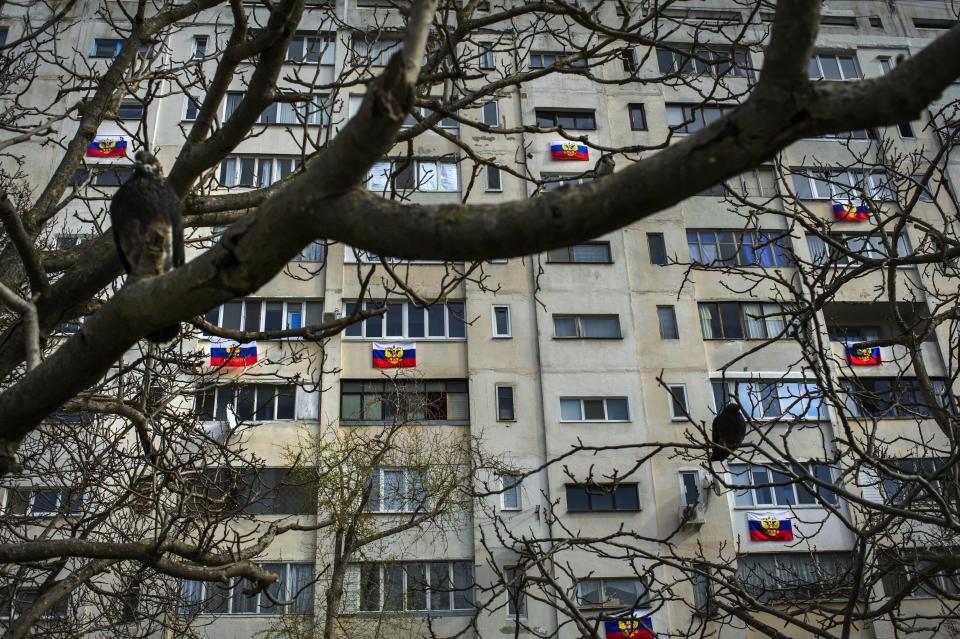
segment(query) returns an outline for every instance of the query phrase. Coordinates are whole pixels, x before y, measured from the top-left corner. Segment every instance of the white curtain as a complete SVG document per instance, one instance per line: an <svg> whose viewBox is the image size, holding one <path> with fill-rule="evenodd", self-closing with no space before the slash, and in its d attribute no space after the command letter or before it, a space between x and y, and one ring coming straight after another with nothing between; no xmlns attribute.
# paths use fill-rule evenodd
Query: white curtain
<svg viewBox="0 0 960 639"><path fill-rule="evenodd" d="M389 176L391 171L391 166L390 162L384 161L374 163L369 173L367 179L367 188L372 191L383 191L387 189Z"/></svg>

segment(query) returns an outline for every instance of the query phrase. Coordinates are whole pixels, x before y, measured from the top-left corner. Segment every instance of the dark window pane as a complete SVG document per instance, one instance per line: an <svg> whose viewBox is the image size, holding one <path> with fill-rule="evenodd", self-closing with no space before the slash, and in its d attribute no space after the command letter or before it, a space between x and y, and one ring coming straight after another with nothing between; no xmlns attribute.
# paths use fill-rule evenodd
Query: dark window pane
<svg viewBox="0 0 960 639"><path fill-rule="evenodd" d="M266 305L264 317L264 330L270 331L274 331L282 329L283 321L283 302L267 302Z"/></svg>
<svg viewBox="0 0 960 639"><path fill-rule="evenodd" d="M380 611L380 565L366 563L361 565L360 592L361 594L360 609L366 611Z"/></svg>
<svg viewBox="0 0 960 639"><path fill-rule="evenodd" d="M424 309L415 307L411 305L408 308L408 337L425 337L425 313Z"/></svg>
<svg viewBox="0 0 960 639"><path fill-rule="evenodd" d="M735 303L722 303L718 305L722 326L722 334L724 339L743 339L743 331L740 314L740 305Z"/></svg>
<svg viewBox="0 0 960 639"><path fill-rule="evenodd" d="M449 313L448 323L449 329L449 337L465 337L465 326L464 307L463 303L448 303L447 306Z"/></svg>
<svg viewBox="0 0 960 639"><path fill-rule="evenodd" d="M401 336L403 333L403 309L404 305L399 303L392 303L387 305L386 322L386 336Z"/></svg>
<svg viewBox="0 0 960 639"><path fill-rule="evenodd" d="M583 399L584 419L589 420L601 420L605 419L604 402L602 399Z"/></svg>
<svg viewBox="0 0 960 639"><path fill-rule="evenodd" d="M580 512L589 510L589 500L585 488L578 486L570 486L566 486L567 507L568 511L576 512Z"/></svg>
<svg viewBox="0 0 960 639"><path fill-rule="evenodd" d="M509 421L514 419L514 393L512 387L505 386L497 387L498 417L499 420Z"/></svg>
<svg viewBox="0 0 960 639"><path fill-rule="evenodd" d="M445 317L446 309L443 304L436 304L427 308L429 337L442 337L445 333Z"/></svg>
<svg viewBox="0 0 960 639"><path fill-rule="evenodd" d="M665 245L664 237L662 233L648 233L647 238L650 256L650 263L657 265L666 265L668 261Z"/></svg>
<svg viewBox="0 0 960 639"><path fill-rule="evenodd" d="M362 336L363 322L357 322L350 325L345 329L344 334L347 336ZM345 316L350 317L356 310L356 302L347 302L345 305Z"/></svg>
<svg viewBox="0 0 960 639"><path fill-rule="evenodd" d="M263 384L257 385L256 410L256 420L270 420L274 419L275 411L276 387L272 385Z"/></svg>
<svg viewBox="0 0 960 639"><path fill-rule="evenodd" d="M277 412L276 419L294 419L295 415L295 386L285 385L287 386L280 386L278 390L277 401Z"/></svg>
<svg viewBox="0 0 960 639"><path fill-rule="evenodd" d="M596 511L603 511L614 510L615 505L613 488L610 486L591 486L588 490L590 501L590 509Z"/></svg>
<svg viewBox="0 0 960 639"><path fill-rule="evenodd" d="M261 309L261 302L258 300L247 300L245 304L246 304L244 323L244 331L260 331Z"/></svg>

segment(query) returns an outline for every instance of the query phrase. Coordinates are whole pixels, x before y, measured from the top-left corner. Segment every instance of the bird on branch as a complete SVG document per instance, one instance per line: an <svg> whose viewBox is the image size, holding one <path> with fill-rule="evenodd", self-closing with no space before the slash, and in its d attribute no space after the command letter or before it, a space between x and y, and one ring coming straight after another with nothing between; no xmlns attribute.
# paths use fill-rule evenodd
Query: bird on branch
<svg viewBox="0 0 960 639"><path fill-rule="evenodd" d="M710 462L726 460L733 450L739 447L743 442L746 432L746 424L740 406L735 402L730 402L715 417L712 424L712 452Z"/></svg>
<svg viewBox="0 0 960 639"><path fill-rule="evenodd" d="M117 190L111 202L110 214L114 240L119 257L128 275L128 282L141 278L161 275L184 263L183 225L180 198L163 176L160 164L152 154L141 150L136 153L134 171L130 179ZM163 343L173 339L179 334L179 323L158 330L147 336L147 340L154 343Z"/></svg>

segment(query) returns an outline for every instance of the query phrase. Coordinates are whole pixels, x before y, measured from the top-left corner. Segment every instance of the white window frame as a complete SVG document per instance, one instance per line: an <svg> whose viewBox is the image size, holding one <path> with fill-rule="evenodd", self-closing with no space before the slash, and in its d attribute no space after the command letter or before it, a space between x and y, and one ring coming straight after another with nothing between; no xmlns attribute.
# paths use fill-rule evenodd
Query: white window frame
<svg viewBox="0 0 960 639"><path fill-rule="evenodd" d="M498 100L486 100L481 106L481 114L484 124L492 128L499 128L500 124L500 112ZM491 105L492 104L494 108L494 122L492 123L488 122L486 110L487 105Z"/></svg>
<svg viewBox="0 0 960 639"><path fill-rule="evenodd" d="M824 508L822 504L815 499L814 503L800 503L801 480L797 479L785 487L777 487L772 485L780 482L772 476L775 469L760 463L745 463L735 462L730 464L728 485L731 489L734 507L740 509L765 508ZM806 471L815 476L814 465L823 466L829 474L831 482L836 483L836 473L826 464L816 461L798 462ZM778 489L789 488L792 492L794 504L777 504L776 493ZM758 502L757 490L765 490L770 492L772 502L767 503ZM762 470L766 475L766 479L759 482L759 488L755 487L753 483L755 470ZM736 502L746 495L750 496L750 504L741 504ZM808 489L810 493L817 493L821 487L813 483ZM833 503L834 507L838 504L839 498L834 490ZM740 478L744 478L747 482L742 484ZM744 472L734 472L740 469Z"/></svg>
<svg viewBox="0 0 960 639"><path fill-rule="evenodd" d="M394 335L387 334L386 314L381 315L381 335L367 336L367 320L362 320L358 323L361 328L361 335L347 335L345 331L341 336L341 340L367 341L397 339L407 339L419 341L466 341L467 322L465 302L451 301L449 302L463 305L463 312L464 336L451 336L451 315L458 312L451 309L447 303L440 302L436 305L444 307L444 330L443 335L430 335L429 324L429 316L426 308L419 308L408 302L388 301L387 304L401 304L403 308L402 313L402 330L400 334ZM419 311L424 314L424 336L410 336L410 313ZM350 313L346 307L347 303L356 304L356 301L344 300L344 306L343 317L348 317ZM367 301L364 306L371 308L379 308L379 303Z"/></svg>
<svg viewBox="0 0 960 639"><path fill-rule="evenodd" d="M848 54L824 53L815 53L811 56L811 60L815 60L820 77L812 80L825 80L822 63L822 58L834 58L837 62L841 77L841 81L859 80L863 78L863 74L856 55L852 53ZM851 60L856 68L857 73L857 77L845 77L843 66L840 62L840 58L847 58ZM838 80L829 80L833 82Z"/></svg>
<svg viewBox="0 0 960 639"><path fill-rule="evenodd" d="M198 59L202 59L207 56L206 49L209 44L210 40L209 36L204 34L197 34L193 36L193 45L191 59L197 60ZM203 42L203 53L199 55L200 49L200 42Z"/></svg>
<svg viewBox="0 0 960 639"><path fill-rule="evenodd" d="M459 161L455 159L411 159L409 169L414 173L414 188L401 187L397 190L412 191L426 193L460 193L461 189L460 168ZM390 179L396 169L396 165L406 162L400 159L380 161L375 163L368 173L364 181L366 189L373 192L382 192L387 191L391 188ZM445 171L441 170L440 166L453 167L452 173L456 180L456 186L452 188L442 188L441 173L447 172L449 179L450 168Z"/></svg>
<svg viewBox="0 0 960 639"><path fill-rule="evenodd" d="M285 422L297 421L299 419L297 401L297 385L265 381L256 383L242 383L218 386L203 393L199 393L195 396L196 400L194 410L199 411L200 402L206 394L212 391L213 404L212 409L213 416L212 421L216 422L219 410L220 390L224 388L233 388L232 401L225 409L235 413L240 391L244 387L254 387L253 399L254 407L258 407L257 396L260 391L260 387L288 387L293 389L293 407L294 413L292 417L277 418L279 394L274 396L272 402L272 417L264 419L256 416L256 412L246 423L255 424L278 421Z"/></svg>
<svg viewBox="0 0 960 639"><path fill-rule="evenodd" d="M381 562L367 562L363 564L353 564L358 585L362 579L362 565L374 566L378 569L377 586L379 596L378 607L374 610L363 608L362 588L358 587L356 592L357 612L363 615L378 613L384 615L401 615L415 613L438 615L457 615L476 610L475 572L472 559L445 559L440 562L425 561ZM424 565L427 591L424 595L427 608L407 608L407 594L410 590L406 565ZM386 592L384 575L386 566L399 567L402 575L402 584L401 588L403 604L400 610L384 610ZM442 563L447 566L447 585L448 607L435 609L430 607L434 593L430 588L432 579L431 564ZM456 564L470 565L470 572L468 577L471 581L469 589L455 590L456 577L455 568ZM456 599L458 594L466 595L470 602L466 607L457 607Z"/></svg>
<svg viewBox="0 0 960 639"><path fill-rule="evenodd" d="M559 415L561 423L627 423L631 422L631 414L629 402L629 398L625 396L580 397L560 396L561 406ZM604 419L585 419L585 411L583 401L602 400L604 408ZM610 419L608 416L610 412L607 405L608 400L622 400L626 403L627 415L626 419ZM575 401L580 401L580 419L563 419L562 401Z"/></svg>
<svg viewBox="0 0 960 639"><path fill-rule="evenodd" d="M296 64L320 66L334 66L336 59L336 34L323 32L319 33L309 33L296 33L291 39L290 45L297 39L302 41L302 50L304 57L298 60L289 58L289 44L284 57L284 64ZM313 48L313 43L319 43L319 55L317 61L309 61L306 57L306 52Z"/></svg>
<svg viewBox="0 0 960 639"><path fill-rule="evenodd" d="M518 576L518 566L512 565L503 567L504 589L507 598L506 615L508 619L526 619L528 612L527 598L525 587L525 572ZM521 581L520 586L518 589L518 595L515 601L510 595L510 583L515 581Z"/></svg>
<svg viewBox="0 0 960 639"><path fill-rule="evenodd" d="M503 192L503 179L502 172L499 167L493 164L487 164L484 168L484 177L485 191L492 193L499 193ZM494 187L491 184L491 175L496 175L498 186Z"/></svg>
<svg viewBox="0 0 960 639"><path fill-rule="evenodd" d="M26 516L39 517L74 516L82 514L83 505L85 500L86 493L82 492L74 496L74 501L79 501L79 509L75 511L70 510L63 514L62 510L71 496L72 488L59 486L29 486L29 497L26 509ZM57 494L56 507L56 511L40 511L36 510L36 498L40 491L55 491Z"/></svg>
<svg viewBox="0 0 960 639"><path fill-rule="evenodd" d="M513 422L517 421L516 387L511 384L495 384L495 392L494 396L495 402L495 407L496 421L501 422ZM510 389L511 393L511 398L513 417L511 418L506 418L501 415L500 410L500 401L499 390L502 388Z"/></svg>
<svg viewBox="0 0 960 639"><path fill-rule="evenodd" d="M257 321L257 332L264 332L267 303L282 303L282 312L281 327L277 329L268 329L272 331L297 329L306 327L307 303L320 303L321 319L323 312L323 298L305 299L247 298L231 301L241 303L240 329L227 329L244 331L247 323L248 302L259 303L259 317ZM222 328L225 303L217 307L217 321L213 323ZM301 318L301 326L292 326L289 321L290 314L299 311Z"/></svg>
<svg viewBox="0 0 960 639"><path fill-rule="evenodd" d="M649 588L643 579L635 576L621 577L609 577L594 577L576 580L575 599L578 610L624 610L623 606L606 604L605 581L626 581L637 582L645 596L641 598L638 602L631 602L627 604L630 610L643 606L643 602L649 599ZM599 590L599 595L605 602L598 604L585 603L583 593L582 585L587 582L598 582Z"/></svg>
<svg viewBox="0 0 960 639"><path fill-rule="evenodd" d="M264 188L273 184L280 180L281 161L291 161L290 170L286 175L290 175L298 170L300 158L291 156L233 155L229 155L222 159L218 167L217 177L220 183L220 188L231 189L251 189ZM243 160L253 160L254 164L253 171L253 184L247 185L239 184L242 172L242 164ZM262 163L266 161L270 162L270 176L269 181L263 182L261 179L260 170ZM229 162L233 163L233 178L224 181L224 177L230 178L228 171Z"/></svg>
<svg viewBox="0 0 960 639"><path fill-rule="evenodd" d="M687 416L681 413L678 414L676 411L674 395L681 397L681 401L685 409L689 412L689 402L686 385L684 384L668 384L667 388L669 392L667 394L668 404L671 421L688 421Z"/></svg>
<svg viewBox="0 0 960 639"><path fill-rule="evenodd" d="M623 334L622 327L619 320L619 314L561 314L559 313L552 316L554 324L554 333L553 338L560 340L612 340L623 339ZM609 336L595 337L586 335L586 330L583 324L584 320L597 319L610 319L615 317L617 328L617 334L614 336ZM576 335L566 335L562 336L556 334L556 323L557 319L564 320L574 319L576 330Z"/></svg>
<svg viewBox="0 0 960 639"><path fill-rule="evenodd" d="M877 201L893 201L896 197L888 176L884 173L878 172L867 172L855 170L832 171L813 168L796 169L792 176L795 191L800 181L806 180L811 197L797 195L798 199L831 200L843 201L859 197L863 186L862 192Z"/></svg>
<svg viewBox="0 0 960 639"><path fill-rule="evenodd" d="M491 305L492 335L493 339L507 339L512 338L512 320L510 306L508 305ZM500 333L497 318L497 310L501 310L505 311L506 323L506 332Z"/></svg>
<svg viewBox="0 0 960 639"><path fill-rule="evenodd" d="M427 506L428 496L423 485L425 478L424 473L415 469L403 467L382 467L374 470L371 480L375 477L377 484L376 490L370 492L377 495L378 503L378 509L372 509L369 499L364 509L364 513L377 514L397 514L418 512ZM402 483L398 497L404 503L400 509L390 509L386 508L387 483L386 479L388 473L399 473ZM418 480L423 491L424 503L418 503L417 484Z"/></svg>
<svg viewBox="0 0 960 639"><path fill-rule="evenodd" d="M199 111L202 104L203 98L199 96L195 96L190 94L184 94L184 103L181 121L188 122L192 122L196 120L196 116L199 115ZM189 117L191 103L196 105L197 114L193 117Z"/></svg>
<svg viewBox="0 0 960 639"><path fill-rule="evenodd" d="M727 377L724 392L728 397L731 393L729 385L734 384L737 391L738 402L752 421L788 421L815 422L829 420L828 404L823 397L816 395L817 386L814 380L810 380L799 377L786 377L782 375L776 378L766 377ZM764 411L762 391L757 385L775 385L778 404L781 411L778 415L751 414L751 410ZM719 375L710 377L711 385L710 389L716 405L716 395L713 385L723 383ZM809 390L802 398L790 395L795 389L799 396L799 386L804 386ZM803 402L810 402L802 416L796 414L798 406L803 406ZM723 408L714 405L716 413ZM782 411L787 408L791 408L790 414ZM737 384L741 385L738 389Z"/></svg>
<svg viewBox="0 0 960 639"><path fill-rule="evenodd" d="M515 512L523 510L522 487L522 479L521 475L510 473L499 474L499 479L501 494L500 506L502 511ZM507 506L507 497L508 493L515 495L516 506ZM512 478L514 481L508 485L506 478Z"/></svg>
<svg viewBox="0 0 960 639"><path fill-rule="evenodd" d="M254 616L288 614L290 606L279 606L271 605L269 600L262 592L252 596L256 598L253 604L254 611L234 612L235 589L246 587L241 577L235 577L230 580L230 588L215 591L225 595L225 610L212 612L202 609L202 604L213 596L212 592L208 592L208 588L213 588L221 584L217 582L189 580L181 580L179 593L181 598L180 610L181 614L187 614L190 606L196 605L201 608L196 614L203 615ZM278 599L292 599L296 595L305 599L311 609L315 606L312 597L315 590L311 587L305 588L298 594L292 566L312 566L311 572L316 576L316 566L314 562L259 561L257 565L264 566L277 563L283 566L280 582L282 592L278 593ZM197 598L188 600L184 591L188 582L195 583Z"/></svg>

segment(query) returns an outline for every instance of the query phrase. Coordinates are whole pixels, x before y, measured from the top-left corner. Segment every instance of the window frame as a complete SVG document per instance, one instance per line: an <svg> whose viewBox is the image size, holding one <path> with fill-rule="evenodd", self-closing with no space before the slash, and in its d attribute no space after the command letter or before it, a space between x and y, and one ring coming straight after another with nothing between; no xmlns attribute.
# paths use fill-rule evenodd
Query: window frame
<svg viewBox="0 0 960 639"><path fill-rule="evenodd" d="M506 615L508 619L526 619L528 612L527 599L525 586L526 578L525 571L521 570L519 566L513 565L508 565L503 568L504 585L507 598Z"/></svg>
<svg viewBox="0 0 960 639"><path fill-rule="evenodd" d="M566 513L598 513L642 512L639 495L639 484L635 482L618 482L616 483L601 483L581 484L571 483L565 484ZM581 490L586 499L586 508L571 508L570 501L571 489ZM610 507L593 507L594 497L605 494L610 495ZM624 507L618 507L617 493L621 489L632 492ZM636 507L632 507L635 499ZM622 502L626 497L621 497Z"/></svg>
<svg viewBox="0 0 960 639"><path fill-rule="evenodd" d="M240 577L231 578L226 589L218 582L191 580L180 580L179 595L181 599L177 612L181 615L210 615L239 616L292 614L312 615L314 610L314 584L308 585L297 593L294 566L312 566L311 572L316 579L316 562L257 561L259 566L269 569L278 565L283 567L278 586L283 589L283 593L275 592L278 599L288 599L295 598L295 603L288 606L277 606L271 603L262 591L252 596L245 596L245 600L253 599L252 611L235 611L235 600L246 586L244 579ZM220 598L225 610L212 610L208 608L211 601L217 601L214 597ZM196 584L197 597L185 594L187 584ZM296 609L301 599L306 603L300 604L307 610L301 611ZM215 587L220 591L208 592Z"/></svg>
<svg viewBox="0 0 960 639"><path fill-rule="evenodd" d="M374 193L382 193L395 191L409 191L421 193L461 193L462 185L459 159L443 158L410 158L409 160L401 158L395 158L375 162L364 179L364 189ZM440 165L455 167L453 172L456 179L456 187L451 189L442 188ZM413 180L412 186L396 185L401 178ZM398 165L407 165L400 173L395 175ZM436 188L423 188L432 182L436 182ZM377 186L381 177L383 184L382 188ZM427 172L432 170L432 178Z"/></svg>
<svg viewBox="0 0 960 639"><path fill-rule="evenodd" d="M628 117L630 124L631 131L648 131L648 124L644 105L641 103L628 103ZM640 126L638 126L634 116L635 113L639 113L640 119L639 118Z"/></svg>
<svg viewBox="0 0 960 639"><path fill-rule="evenodd" d="M355 564L359 577L357 614L364 616L370 614L402 614L419 613L453 615L468 614L476 609L476 587L474 566L472 559L446 559L438 561L362 562ZM422 567L425 580L423 594L426 608L408 608L409 595L412 591L409 581L410 571L408 567ZM388 568L397 570L402 577L400 584L400 609L387 608L386 572ZM433 566L447 565L445 585L437 590L438 594L447 594L446 607L433 608L434 592L430 587L434 575ZM376 567L376 585L377 605L373 607L368 606L365 589L368 585L364 583L364 571ZM464 575L469 583L467 588L457 588L457 567L466 568ZM458 596L464 601L458 603Z"/></svg>
<svg viewBox="0 0 960 639"><path fill-rule="evenodd" d="M207 311L203 316L206 321L219 327L231 330L240 330L252 332L270 332L300 329L311 325L309 321L312 315L321 324L324 312L324 298L300 299L272 298L242 298L237 300L232 300ZM239 327L224 327L224 318L226 306L240 303ZM272 304L281 304L280 314L280 326L276 328L267 328L267 318L268 306ZM248 314L252 306L257 306L255 325L250 324ZM291 315L300 314L300 325L295 327L291 321ZM299 340L304 338L298 337L280 337L268 341L292 340Z"/></svg>
<svg viewBox="0 0 960 639"><path fill-rule="evenodd" d="M575 586L574 600L579 610L596 610L600 611L607 610L633 610L644 608L650 599L649 586L643 579L635 576L621 577L614 577L593 577L577 580ZM615 582L629 581L633 582L640 587L636 589L642 592L642 596L624 606L608 604L609 598L606 592L606 582ZM600 604L585 603L582 585L588 583L597 582L597 590L602 600Z"/></svg>
<svg viewBox="0 0 960 639"><path fill-rule="evenodd" d="M495 384L496 421L501 422L517 422L516 390L515 385L503 383ZM509 402L510 400L509 416L505 416L507 412L503 409L500 392L502 388L504 390L509 390Z"/></svg>
<svg viewBox="0 0 960 639"><path fill-rule="evenodd" d="M630 423L632 420L629 398L625 396L560 396L561 409L559 414L561 423ZM600 419L585 419L586 411L584 405L584 401L596 401L598 400L602 401L604 410L604 418ZM613 419L609 418L610 411L607 402L611 400L623 400L626 410L626 418L622 419ZM580 419L564 419L562 407L564 401L576 401L580 402Z"/></svg>
<svg viewBox="0 0 960 639"><path fill-rule="evenodd" d="M554 330L553 339L562 340L622 340L624 337L621 324L619 320L619 314L572 314L558 313L552 315ZM616 335L611 335L595 336L587 335L587 330L584 322L592 320L611 320L615 320L616 326ZM558 335L557 330L557 320L574 320L575 335Z"/></svg>
<svg viewBox="0 0 960 639"><path fill-rule="evenodd" d="M217 178L219 189L251 189L264 188L273 184L296 172L300 167L300 158L296 156L273 156L269 155L231 154L221 160L218 167ZM252 161L251 184L242 184L245 161ZM265 162L269 162L270 170L270 177L265 181L261 171ZM284 162L290 162L290 169L284 173ZM229 177L228 172L232 162L232 179L224 179Z"/></svg>
<svg viewBox="0 0 960 639"><path fill-rule="evenodd" d="M227 411L232 405L235 416L241 399L241 392L248 392L252 387L253 395L249 398L252 402L253 414L248 418L237 417L252 425L277 421L290 422L303 420L298 416L297 395L298 385L261 382L255 383L234 383L216 386L207 389L202 393L195 395L194 412L205 422L229 422ZM272 389L271 410L272 417L266 418L259 415L262 404L258 400L262 387L264 391L268 388ZM292 398L293 417L279 417L281 396ZM222 406L220 402L232 399L232 403ZM233 390L229 397L224 397L229 390Z"/></svg>
<svg viewBox="0 0 960 639"><path fill-rule="evenodd" d="M593 109L569 109L542 107L534 108L534 116L536 120L536 126L540 128L550 128L554 127L566 130L575 130L594 131L598 130L596 111ZM580 126L579 118L586 118L593 122L591 126ZM561 118L571 119L573 123L571 126L565 126L560 123ZM551 120L552 123L545 123L546 120Z"/></svg>
<svg viewBox="0 0 960 639"><path fill-rule="evenodd" d="M736 109L739 105L711 103L700 103L696 104L684 103L669 103L664 104L667 126L673 135L682 136L695 133L705 128L717 120ZM707 121L708 113L711 119Z"/></svg>
<svg viewBox="0 0 960 639"><path fill-rule="evenodd" d="M369 514L407 514L421 512L428 507L429 496L423 485L425 472L417 468L384 466L375 468L368 482L376 481L377 487L370 490L370 497L364 505L363 512ZM397 493L392 498L402 502L401 508L395 509L386 507L389 500L388 489L392 489L387 480L389 473L398 473L402 482L399 491L390 491ZM372 499L375 495L377 508L372 508Z"/></svg>
<svg viewBox="0 0 960 639"><path fill-rule="evenodd" d="M492 333L492 339L508 339L512 338L512 321L510 305L491 305ZM498 321L498 311L505 311L505 331L501 333Z"/></svg>
<svg viewBox="0 0 960 639"><path fill-rule="evenodd" d="M822 59L829 58L833 58L836 63L841 77L838 79L833 79L828 81L847 81L863 79L863 74L855 53L815 53L812 54L808 64L808 79L813 81L826 80L826 76L823 71L823 63ZM853 63L856 73L856 77L847 77L841 59L848 59ZM810 77L809 72L812 68L815 61L819 77Z"/></svg>
<svg viewBox="0 0 960 639"><path fill-rule="evenodd" d="M521 475L514 473L502 473L498 475L500 487L500 510L508 512L518 512L523 510L522 487L522 483L523 479ZM515 495L515 506L507 506L507 495L511 493Z"/></svg>
<svg viewBox="0 0 960 639"><path fill-rule="evenodd" d="M549 264L614 264L611 243L608 241L590 241L555 249L546 253L546 262ZM577 247L596 247L599 246L605 246L607 260L603 261L583 260L578 260L576 251ZM566 251L567 255L567 259L557 259L562 251Z"/></svg>
<svg viewBox="0 0 960 639"><path fill-rule="evenodd" d="M724 381L717 376L710 379L715 411L719 412L726 404L726 398L735 394L744 412L753 422L816 422L829 420L829 408L822 395L818 394L818 387L814 381L799 377L755 378L728 378ZM767 414L768 407L773 408L775 400L778 413ZM801 415L798 410L799 406L806 408ZM800 393L800 387L804 387L806 392Z"/></svg>
<svg viewBox="0 0 960 639"><path fill-rule="evenodd" d="M680 340L679 329L674 305L657 305L656 309L657 313L659 332L661 340ZM665 312L669 312L670 321L672 325L672 335L668 335L665 330L664 317Z"/></svg>
<svg viewBox="0 0 960 639"><path fill-rule="evenodd" d="M206 50L210 40L209 36L205 34L195 34L192 39L193 45L192 50L191 59L196 60L203 60L206 56Z"/></svg>
<svg viewBox="0 0 960 639"><path fill-rule="evenodd" d="M792 238L787 230L766 229L688 228L686 232L686 240L691 264L710 267L719 266L745 268L773 268L793 266L793 245ZM716 256L711 260L707 261L704 256L712 252ZM733 252L729 253L732 246Z"/></svg>
<svg viewBox="0 0 960 639"><path fill-rule="evenodd" d="M801 479L793 479L782 471L763 463L752 463L730 462L729 467L729 486L731 486L735 509L778 508L824 508L818 497L835 508L839 502L836 492L816 484L806 487ZM838 473L827 464L812 460L797 463L802 469L820 480L826 480L836 486ZM769 501L764 501L760 495L765 492L769 494ZM798 467L790 470L795 475L800 475ZM751 503L745 503L748 496ZM784 491L789 491L789 495L784 495ZM759 474L765 475L761 480Z"/></svg>
<svg viewBox="0 0 960 639"><path fill-rule="evenodd" d="M382 425L392 423L396 420L407 421L416 424L442 424L456 426L469 426L471 421L470 410L470 394L468 381L464 379L445 379L401 380L385 381L381 379L340 379L340 408L339 425L344 426ZM397 400L405 395L424 395L428 393L443 393L443 409L446 416L441 418L421 417L399 414L397 410L406 410L426 412L427 404L409 406L397 404ZM344 417L345 414L354 414L353 408L344 411L344 402L346 398L359 396L359 417ZM464 409L465 415L462 419L451 417L452 409ZM430 386L443 384L443 389L427 389ZM429 406L435 411L440 406ZM451 405L451 401L457 401L456 405Z"/></svg>
<svg viewBox="0 0 960 639"><path fill-rule="evenodd" d="M303 31L297 31L293 36L288 44L287 50L284 56L284 64L290 64L320 66L333 66L336 62L336 45L337 41L336 34L331 32ZM291 57L291 47L299 40L302 57L298 59ZM311 53L317 50L316 60L310 60ZM328 61L324 60L329 57Z"/></svg>
<svg viewBox="0 0 960 639"><path fill-rule="evenodd" d="M485 164L485 191L492 193L499 193L503 192L502 174L499 167L493 164Z"/></svg>
<svg viewBox="0 0 960 639"><path fill-rule="evenodd" d="M572 55L574 52L560 51L537 50L529 52L529 69L544 69L549 68L555 65L561 60ZM580 58L567 64L557 67L558 68L586 68L588 64L587 58ZM552 57L552 61L548 60Z"/></svg>
<svg viewBox="0 0 960 639"><path fill-rule="evenodd" d="M388 334L389 318L389 310L383 315L364 319L347 327L341 335L341 340L356 341L370 341L390 339L409 339L419 341L465 341L467 328L465 302L461 301L440 302L429 307L420 308L409 302L389 301L385 302L388 308L399 305L401 309L401 330L399 334ZM443 307L443 331L441 335L434 335L432 331L430 309ZM411 314L418 312L422 315L423 335L411 335ZM356 307L357 301L344 300L344 317L349 317ZM364 305L366 310L380 309L383 305L368 300ZM373 326L380 326L378 334L367 335Z"/></svg>
<svg viewBox="0 0 960 639"><path fill-rule="evenodd" d="M675 396L679 393L681 407L687 412L689 412L689 402L686 384L667 384L667 395L669 412L671 421L678 422L690 421L683 411L677 413L678 401Z"/></svg>

